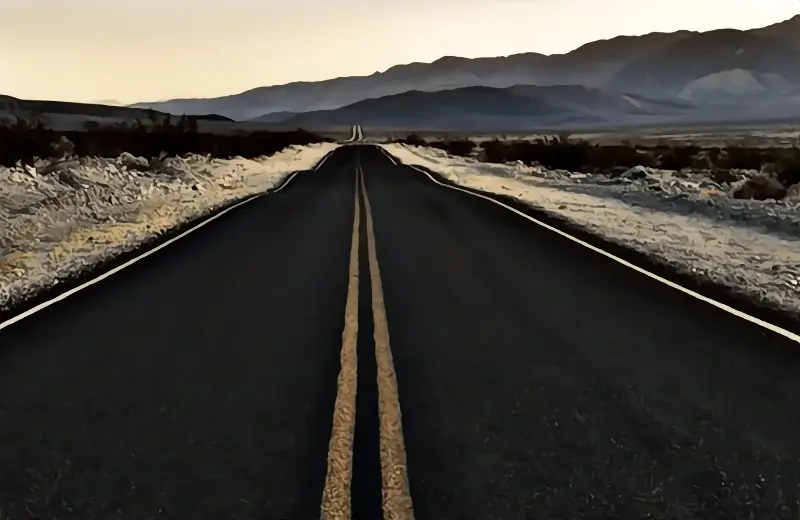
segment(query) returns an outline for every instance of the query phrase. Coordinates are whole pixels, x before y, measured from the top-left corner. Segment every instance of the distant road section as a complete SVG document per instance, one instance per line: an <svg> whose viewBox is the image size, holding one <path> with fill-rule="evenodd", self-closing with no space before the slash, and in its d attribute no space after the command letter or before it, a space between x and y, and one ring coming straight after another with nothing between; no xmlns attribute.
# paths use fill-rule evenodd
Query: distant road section
<svg viewBox="0 0 800 520"><path fill-rule="evenodd" d="M360 125L353 125L351 129L351 136L344 142L356 142L364 140L363 130Z"/></svg>
<svg viewBox="0 0 800 520"><path fill-rule="evenodd" d="M354 144L336 149L317 170L298 173L282 191L251 202L103 282L0 331L0 509L7 518L339 519L432 520L475 518L797 518L800 475L800 415L791 412L800 389L800 354L797 344L653 280L486 201L434 184L424 173L392 161L378 147ZM350 141L363 140L363 129L355 124Z"/></svg>

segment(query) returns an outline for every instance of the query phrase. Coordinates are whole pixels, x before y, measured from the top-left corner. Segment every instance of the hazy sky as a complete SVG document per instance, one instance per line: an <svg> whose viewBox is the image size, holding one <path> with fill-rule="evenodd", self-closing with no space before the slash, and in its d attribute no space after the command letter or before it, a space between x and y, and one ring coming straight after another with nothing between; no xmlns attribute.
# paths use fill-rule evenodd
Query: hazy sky
<svg viewBox="0 0 800 520"><path fill-rule="evenodd" d="M258 86L372 73L399 63L434 60L444 55L473 57L506 55L521 52L564 53L587 42L619 35L683 29L704 30L727 27L742 29L769 25L800 13L800 0L243 0L0 0L0 92L22 98L79 101L114 99L127 103L181 97L206 97L233 94Z"/></svg>

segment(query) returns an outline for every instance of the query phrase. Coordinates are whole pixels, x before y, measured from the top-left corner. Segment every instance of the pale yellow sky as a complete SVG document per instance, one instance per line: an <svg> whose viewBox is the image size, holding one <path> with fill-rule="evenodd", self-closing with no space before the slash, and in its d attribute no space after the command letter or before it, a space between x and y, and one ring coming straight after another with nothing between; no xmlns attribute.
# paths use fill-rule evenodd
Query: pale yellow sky
<svg viewBox="0 0 800 520"><path fill-rule="evenodd" d="M258 86L372 73L400 63L434 60L446 54L470 57L507 55L521 52L564 53L590 41L619 35L683 29L704 30L727 27L743 29L763 26L789 18L800 12L800 0L411 0L29 0L0 0L0 92L22 98L79 101L115 99L125 103L181 97L211 97L237 93Z"/></svg>

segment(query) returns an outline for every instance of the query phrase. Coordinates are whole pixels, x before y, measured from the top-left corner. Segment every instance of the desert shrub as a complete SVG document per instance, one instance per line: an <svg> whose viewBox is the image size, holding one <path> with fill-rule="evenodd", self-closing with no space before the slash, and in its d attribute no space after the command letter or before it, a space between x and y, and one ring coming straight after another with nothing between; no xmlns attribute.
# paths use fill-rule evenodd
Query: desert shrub
<svg viewBox="0 0 800 520"><path fill-rule="evenodd" d="M415 133L410 133L404 138L397 139L395 142L401 144L413 146L424 146L427 144L424 138L419 135Z"/></svg>
<svg viewBox="0 0 800 520"><path fill-rule="evenodd" d="M757 170L769 165L767 172L773 173L782 184L787 186L800 182L800 151L795 147L789 149L783 148L761 148L734 146L716 150L716 154L712 154L712 161L716 167L724 169L744 169Z"/></svg>
<svg viewBox="0 0 800 520"><path fill-rule="evenodd" d="M544 138L531 141L501 141L497 139L481 143L481 161L500 163L520 161L526 164L538 163L547 168L584 171L609 172L638 165L675 170L686 168L700 168L703 164L725 170L733 168L740 169L758 169L767 164L773 164L776 178L786 187L800 182L800 149L739 147L705 148L695 145L671 146L664 144L647 147L632 145L591 145L585 142L566 142L558 137ZM437 147L446 149L452 143L440 143Z"/></svg>
<svg viewBox="0 0 800 520"><path fill-rule="evenodd" d="M560 169L578 170L588 163L592 147L587 143L582 142L568 143L562 143L557 137L552 139L541 139L534 141L502 141L496 140L483 142L481 146L483 159L488 162L502 163L519 161L528 165L537 162L549 168Z"/></svg>
<svg viewBox="0 0 800 520"><path fill-rule="evenodd" d="M604 170L621 167L628 168L639 166L656 167L658 163L656 156L652 151L645 149L641 149L635 146L629 147L619 145L599 146L592 147L590 156L587 159L585 164L592 170Z"/></svg>
<svg viewBox="0 0 800 520"><path fill-rule="evenodd" d="M476 143L467 139L462 140L443 141L431 143L430 146L446 151L449 155L466 157L471 155L473 151L476 147Z"/></svg>
<svg viewBox="0 0 800 520"><path fill-rule="evenodd" d="M556 138L544 145L536 145L533 147L527 147L526 157L523 161L527 164L537 162L549 168L573 171L583 170L589 163L595 148L587 143L574 143L562 142L560 139Z"/></svg>
<svg viewBox="0 0 800 520"><path fill-rule="evenodd" d="M784 150L776 160L776 177L786 187L791 186L800 182L800 149L793 147L788 150Z"/></svg>
<svg viewBox="0 0 800 520"><path fill-rule="evenodd" d="M52 152L51 144L57 141L57 137L53 131L45 128L38 122L32 125L22 119L18 119L15 123L0 129L0 165L10 166L21 160L30 164L36 157L49 157Z"/></svg>
<svg viewBox="0 0 800 520"><path fill-rule="evenodd" d="M183 116L174 126L167 118L152 126L138 122L122 127L92 128L87 131L54 131L38 125L31 126L23 121L6 128L0 128L0 165L10 166L19 161L30 162L36 157L51 157L53 153L52 145L65 138L73 143L75 156L100 156L113 157L125 152L144 157L156 157L163 152L168 155L205 154L223 158L238 156L249 158L272 154L292 145L303 145L333 141L302 129L276 132L266 131L255 132L239 135L219 135L197 132L197 118Z"/></svg>
<svg viewBox="0 0 800 520"><path fill-rule="evenodd" d="M702 150L698 147L694 146L679 146L662 151L658 156L659 167L663 169L674 170L679 170L692 167L694 157Z"/></svg>
<svg viewBox="0 0 800 520"><path fill-rule="evenodd" d="M508 154L508 150L510 147L510 143L506 141L501 141L497 139L489 141L485 141L480 144L480 147L482 151L482 159L487 162L500 163L506 162L506 158Z"/></svg>
<svg viewBox="0 0 800 520"><path fill-rule="evenodd" d="M759 170L764 163L772 162L769 150L734 146L724 148L718 156L714 164L720 168L751 169Z"/></svg>

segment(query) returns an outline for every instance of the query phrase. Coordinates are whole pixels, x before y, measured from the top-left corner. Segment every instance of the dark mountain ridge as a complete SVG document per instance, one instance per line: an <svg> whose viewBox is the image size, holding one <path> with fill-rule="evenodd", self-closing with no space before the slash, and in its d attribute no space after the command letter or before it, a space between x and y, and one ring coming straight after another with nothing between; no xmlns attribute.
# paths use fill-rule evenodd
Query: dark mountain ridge
<svg viewBox="0 0 800 520"><path fill-rule="evenodd" d="M138 119L148 119L152 112L147 109L89 103L84 103L40 100L26 100L0 94L0 112L14 114L18 113L41 114L58 114L113 118ZM217 121L233 121L232 119L216 114L192 114L200 120ZM152 110L155 115L163 117L169 113Z"/></svg>
<svg viewBox="0 0 800 520"><path fill-rule="evenodd" d="M693 108L691 104L671 100L661 101L634 94L614 94L596 88L577 85L545 86L518 85L506 88L478 86L432 92L414 91L373 99L364 100L337 109L302 113L284 121L285 125L319 128L340 126L355 122L367 126L448 130L506 130L531 128L544 124L555 126L565 124L599 124L626 118L646 116L678 116Z"/></svg>
<svg viewBox="0 0 800 520"><path fill-rule="evenodd" d="M393 66L385 71L365 76L346 77L316 82L297 82L284 85L255 88L239 94L207 99L179 99L156 103L139 103L131 106L142 108L151 107L169 113L219 113L234 119L251 119L275 112L304 112L339 108L366 99L373 99L409 91L433 92L475 86L504 88L516 85L578 85L659 97L678 96L687 85L708 75L731 70L741 70L758 75L769 74L768 82L792 85L798 81L795 57L800 53L800 14L792 19L762 28L745 31L726 29L704 33L684 31L618 37L588 43L568 53L551 55L531 53L473 59L447 56L430 63L414 63ZM684 71L679 67L680 59L689 59L690 65ZM658 89L659 81L664 81L665 88Z"/></svg>

